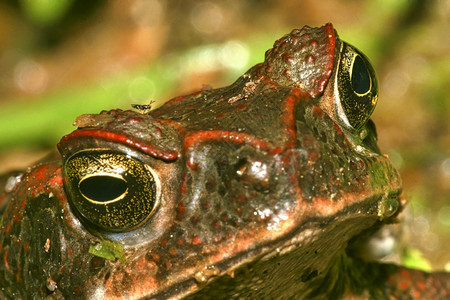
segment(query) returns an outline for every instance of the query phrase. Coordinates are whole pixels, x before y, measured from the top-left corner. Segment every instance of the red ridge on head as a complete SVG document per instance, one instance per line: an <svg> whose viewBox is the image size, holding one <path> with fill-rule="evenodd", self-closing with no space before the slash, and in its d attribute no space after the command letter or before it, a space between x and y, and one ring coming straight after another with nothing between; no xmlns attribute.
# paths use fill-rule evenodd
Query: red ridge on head
<svg viewBox="0 0 450 300"><path fill-rule="evenodd" d="M58 145L59 149L63 148L63 145L74 139L79 138L83 138L88 137L92 138L105 140L122 144L130 146L139 150L154 157L167 161L172 161L178 158L178 152L170 150L164 150L159 148L154 145L141 141L137 141L125 135L107 131L101 130L85 130L77 130L68 135L63 137Z"/></svg>

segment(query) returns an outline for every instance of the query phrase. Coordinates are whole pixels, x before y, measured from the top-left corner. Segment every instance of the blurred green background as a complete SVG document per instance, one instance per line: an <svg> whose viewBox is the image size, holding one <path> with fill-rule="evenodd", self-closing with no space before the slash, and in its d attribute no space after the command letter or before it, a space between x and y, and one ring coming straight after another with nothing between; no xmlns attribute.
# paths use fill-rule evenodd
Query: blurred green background
<svg viewBox="0 0 450 300"><path fill-rule="evenodd" d="M406 229L403 239L410 249L416 249L426 258L433 269L450 269L450 21L450 0L387 0L365 1L356 0L292 1L258 0L232 1L192 1L133 0L127 1L7 0L0 3L0 172L23 168L54 149L61 136L73 130L72 123L77 115L118 107L126 109L132 104L145 104L154 99L158 106L169 98L197 90L206 84L217 87L229 84L250 67L263 60L265 51L282 35L303 25L318 26L331 21L342 39L356 46L370 58L377 71L381 88L379 104L373 116L378 129L379 145L402 173L406 197L411 203L405 216Z"/></svg>

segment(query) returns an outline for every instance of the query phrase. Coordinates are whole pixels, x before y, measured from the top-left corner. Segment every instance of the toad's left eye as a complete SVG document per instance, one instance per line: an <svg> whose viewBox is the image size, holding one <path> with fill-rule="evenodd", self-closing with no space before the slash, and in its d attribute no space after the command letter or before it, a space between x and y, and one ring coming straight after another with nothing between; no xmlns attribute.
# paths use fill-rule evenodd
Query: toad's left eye
<svg viewBox="0 0 450 300"><path fill-rule="evenodd" d="M351 75L351 81L353 90L355 94L363 96L370 91L371 83L371 79L367 68L361 56L357 55L354 59Z"/></svg>
<svg viewBox="0 0 450 300"><path fill-rule="evenodd" d="M378 99L378 85L375 73L367 58L359 51L355 48L344 42L343 41L340 55L339 66L336 74L335 89L336 100L335 104L338 117L345 127L352 129L360 129L368 120L374 109Z"/></svg>
<svg viewBox="0 0 450 300"><path fill-rule="evenodd" d="M159 185L156 174L150 167L127 155L115 153L105 150L85 150L75 154L66 161L64 169L65 181L65 186L71 205L82 220L103 230L116 232L129 230L143 224L153 213L158 203Z"/></svg>

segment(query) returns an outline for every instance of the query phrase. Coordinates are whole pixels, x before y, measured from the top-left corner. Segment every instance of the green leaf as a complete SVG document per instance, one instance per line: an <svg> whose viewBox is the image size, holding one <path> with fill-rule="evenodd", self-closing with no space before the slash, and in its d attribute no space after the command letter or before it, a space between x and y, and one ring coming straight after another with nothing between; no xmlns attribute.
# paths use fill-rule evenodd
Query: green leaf
<svg viewBox="0 0 450 300"><path fill-rule="evenodd" d="M21 0L20 3L24 12L30 20L40 25L49 25L55 23L63 17L68 10L73 1L74 0Z"/></svg>
<svg viewBox="0 0 450 300"><path fill-rule="evenodd" d="M406 248L403 253L403 262L406 267L414 269L417 269L428 272L432 271L432 268L430 262L422 256L422 254L419 250L411 248Z"/></svg>
<svg viewBox="0 0 450 300"><path fill-rule="evenodd" d="M123 245L117 242L107 241L109 240L104 240L101 242L99 242L94 245L90 245L89 249L89 253L93 254L93 255L107 259L112 261L116 261L118 259L122 262L126 263L127 261L123 253Z"/></svg>

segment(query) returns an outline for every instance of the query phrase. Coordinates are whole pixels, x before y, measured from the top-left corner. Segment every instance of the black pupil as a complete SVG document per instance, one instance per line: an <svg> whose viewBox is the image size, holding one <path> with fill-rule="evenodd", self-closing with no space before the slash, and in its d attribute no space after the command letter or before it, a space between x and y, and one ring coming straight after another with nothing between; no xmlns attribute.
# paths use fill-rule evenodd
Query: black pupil
<svg viewBox="0 0 450 300"><path fill-rule="evenodd" d="M127 189L127 182L123 179L110 176L102 175L98 175L87 178L81 181L79 187L81 192L85 197L93 200L102 202L109 201L115 199L125 193Z"/></svg>
<svg viewBox="0 0 450 300"><path fill-rule="evenodd" d="M355 60L353 66L352 76L351 80L353 89L356 93L360 94L364 94L369 91L370 87L370 79L368 71L364 62L360 56L359 55L355 57Z"/></svg>

